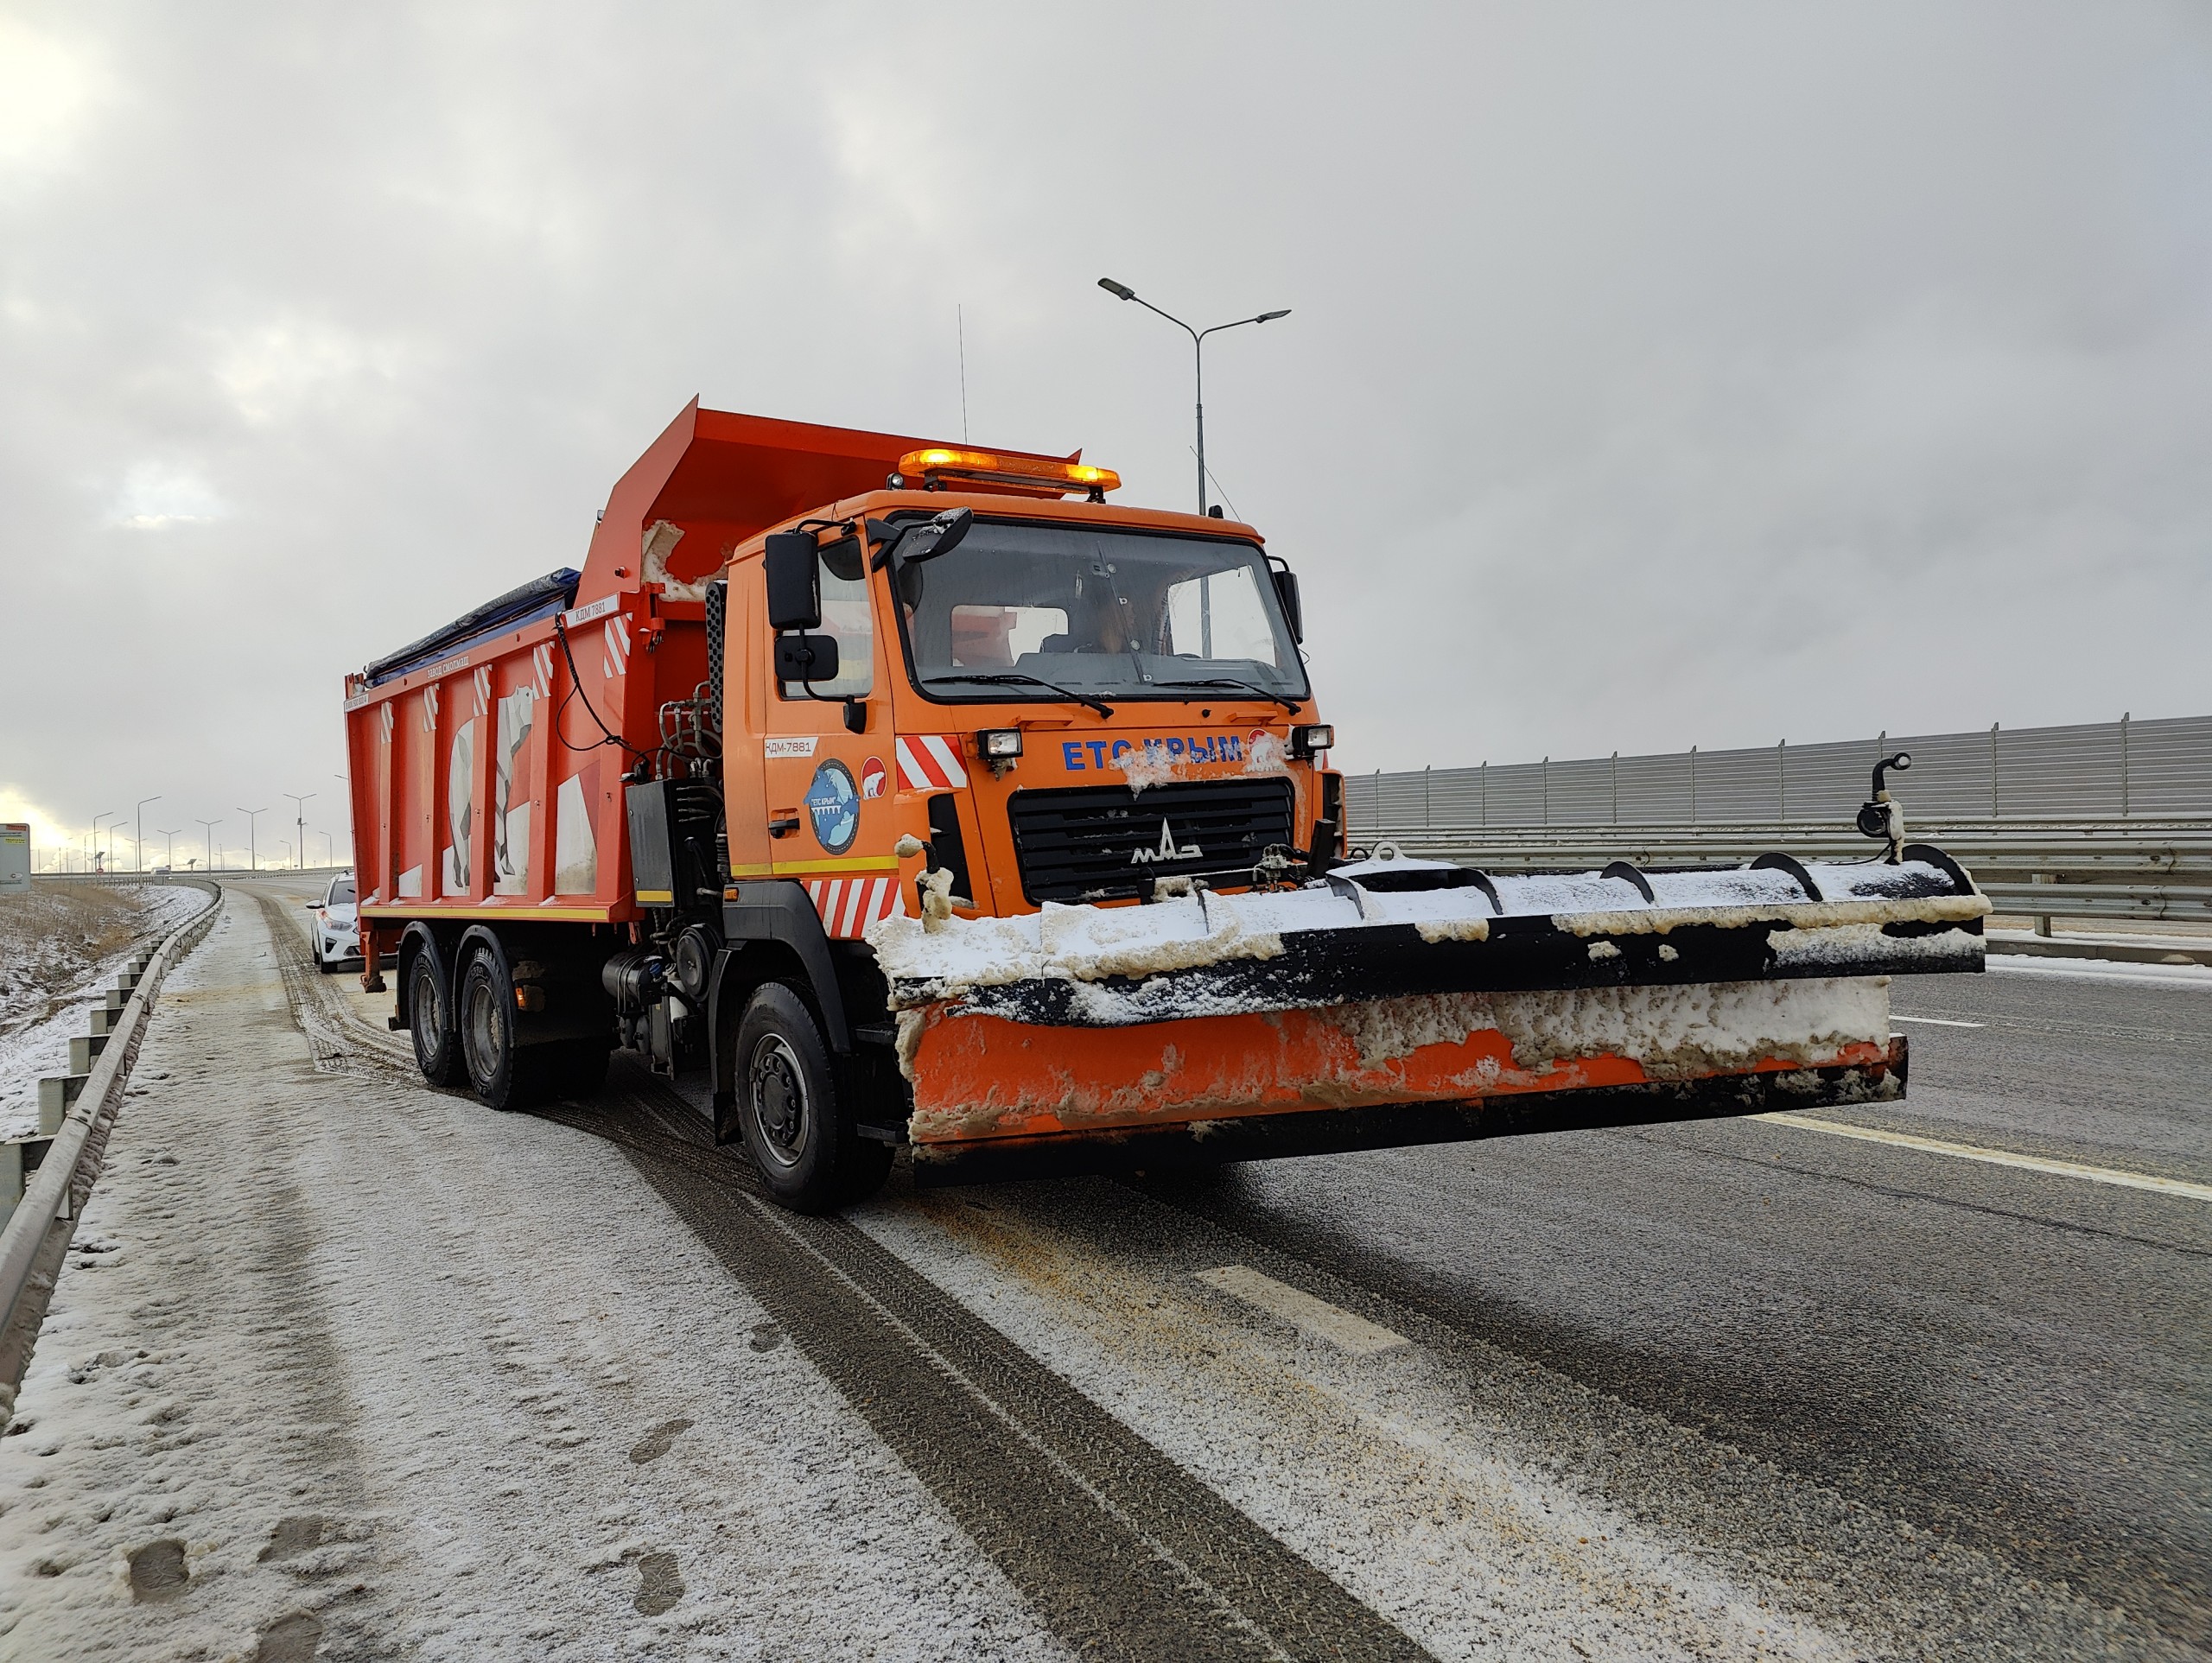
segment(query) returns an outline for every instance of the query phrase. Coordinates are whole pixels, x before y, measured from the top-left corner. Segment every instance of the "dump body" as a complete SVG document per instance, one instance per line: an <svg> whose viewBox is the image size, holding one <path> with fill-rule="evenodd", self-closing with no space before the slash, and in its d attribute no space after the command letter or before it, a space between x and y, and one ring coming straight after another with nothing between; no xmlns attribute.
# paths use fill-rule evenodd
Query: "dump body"
<svg viewBox="0 0 2212 1663"><path fill-rule="evenodd" d="M366 964L397 955L401 1017L431 1078L469 1077L487 1097L588 1087L613 1043L710 1076L718 1135L744 1135L779 1196L819 1205L873 1161L848 1152L832 1185L819 1140L912 1145L925 1181L1343 1148L1892 1097L1904 1090L1904 1048L1888 1034L1886 975L1980 966L1983 899L1942 853L1889 839L1885 859L1811 869L1778 854L1731 873L1489 877L1420 860L1348 860L1331 741L1300 652L1296 581L1249 525L1106 503L1113 479L1071 458L932 450L920 440L702 411L694 405L617 484L582 568L528 584L348 679L346 710Z"/></svg>

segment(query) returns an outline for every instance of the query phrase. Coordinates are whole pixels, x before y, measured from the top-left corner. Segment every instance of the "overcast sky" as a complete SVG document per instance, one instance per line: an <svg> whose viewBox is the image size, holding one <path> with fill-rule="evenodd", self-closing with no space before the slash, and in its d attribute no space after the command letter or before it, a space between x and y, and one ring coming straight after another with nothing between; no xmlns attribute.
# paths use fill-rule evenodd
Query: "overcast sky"
<svg viewBox="0 0 2212 1663"><path fill-rule="evenodd" d="M340 676L526 576L577 563L607 487L684 403L956 438L963 429L955 308L965 307L968 427L976 441L1085 454L1123 473L1126 500L1179 507L1193 500L1188 343L1094 284L1108 274L1200 323L1294 308L1209 346L1209 454L1228 498L1304 576L1315 679L1353 771L2212 711L2212 6L2120 3L1091 6L0 4L0 816L70 829L157 792L145 822L240 847L257 806L264 854L291 835L283 791L311 792L309 848L345 847Z"/></svg>

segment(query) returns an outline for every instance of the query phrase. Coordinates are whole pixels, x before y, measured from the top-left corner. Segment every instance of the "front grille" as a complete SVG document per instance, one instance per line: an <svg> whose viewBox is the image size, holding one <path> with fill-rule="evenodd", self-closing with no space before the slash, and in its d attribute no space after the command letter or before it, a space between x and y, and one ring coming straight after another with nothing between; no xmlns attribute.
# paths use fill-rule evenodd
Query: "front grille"
<svg viewBox="0 0 2212 1663"><path fill-rule="evenodd" d="M1268 846L1293 847L1293 793L1287 779L1186 782L1160 785L1138 793L1122 786L1016 791L1008 801L1008 816L1025 895L1033 903L1093 900L1150 895L1154 879L1165 876L1207 874L1225 885L1257 862Z"/></svg>

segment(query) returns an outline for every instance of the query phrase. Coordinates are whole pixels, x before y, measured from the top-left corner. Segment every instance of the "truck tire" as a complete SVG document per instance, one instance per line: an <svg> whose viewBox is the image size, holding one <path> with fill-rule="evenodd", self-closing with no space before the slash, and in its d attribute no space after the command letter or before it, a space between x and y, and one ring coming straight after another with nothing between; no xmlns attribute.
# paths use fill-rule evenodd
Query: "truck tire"
<svg viewBox="0 0 2212 1663"><path fill-rule="evenodd" d="M543 1050L521 1047L517 1042L514 989L504 962L492 952L480 949L468 957L460 978L456 1005L459 1045L471 1085L480 1100L495 1110L508 1111L531 1108L546 1096L550 1057Z"/></svg>
<svg viewBox="0 0 2212 1663"><path fill-rule="evenodd" d="M857 1138L845 1111L838 1075L809 1005L792 987L768 981L754 991L740 1020L736 1045L736 1085L740 1127L749 1153L773 1198L793 1211L818 1214L864 1197L880 1186L890 1168L890 1146Z"/></svg>
<svg viewBox="0 0 2212 1663"><path fill-rule="evenodd" d="M428 1085L446 1089L461 1083L464 1077L442 970L435 953L425 947L411 959L404 990L410 1031L418 1068Z"/></svg>

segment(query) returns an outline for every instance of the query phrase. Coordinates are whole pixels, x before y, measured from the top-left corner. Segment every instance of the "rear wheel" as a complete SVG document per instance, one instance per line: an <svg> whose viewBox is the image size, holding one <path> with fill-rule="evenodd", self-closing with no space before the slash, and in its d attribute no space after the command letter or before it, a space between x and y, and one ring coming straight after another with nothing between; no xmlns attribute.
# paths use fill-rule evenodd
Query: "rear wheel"
<svg viewBox="0 0 2212 1663"><path fill-rule="evenodd" d="M443 976L435 954L427 947L417 952L410 965L405 990L409 1024L418 1067L426 1082L437 1087L449 1087L461 1082L462 1073Z"/></svg>
<svg viewBox="0 0 2212 1663"><path fill-rule="evenodd" d="M874 1192L887 1175L892 1151L887 1146L854 1135L836 1070L810 1007L792 987L771 981L754 992L740 1022L736 1047L739 1122L748 1151L774 1198L797 1212L820 1213Z"/></svg>
<svg viewBox="0 0 2212 1663"><path fill-rule="evenodd" d="M461 975L456 1002L460 1044L471 1085L482 1101L498 1111L529 1108L544 1096L547 1057L539 1051L522 1048L517 1043L514 989L504 962L490 950L480 949L469 958Z"/></svg>

